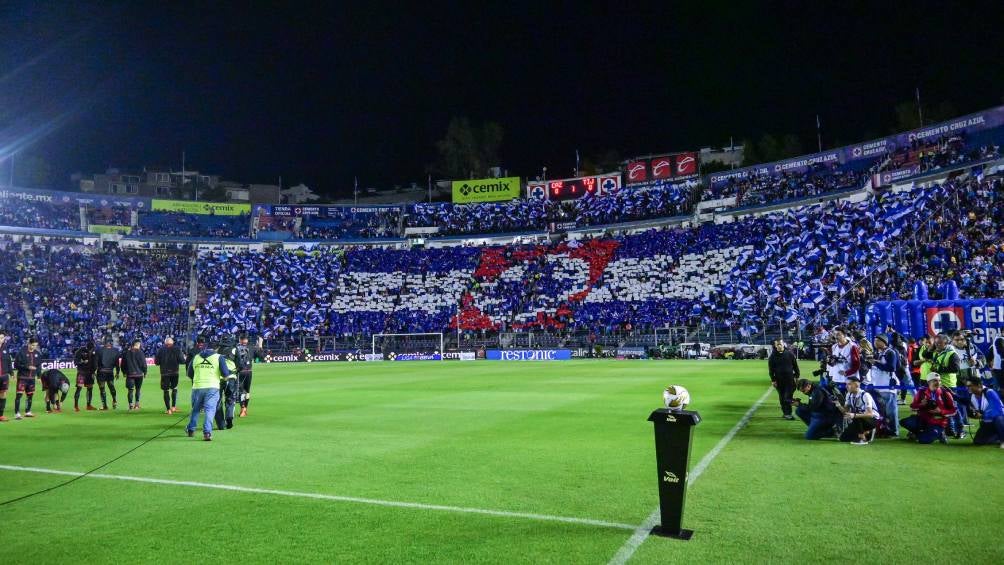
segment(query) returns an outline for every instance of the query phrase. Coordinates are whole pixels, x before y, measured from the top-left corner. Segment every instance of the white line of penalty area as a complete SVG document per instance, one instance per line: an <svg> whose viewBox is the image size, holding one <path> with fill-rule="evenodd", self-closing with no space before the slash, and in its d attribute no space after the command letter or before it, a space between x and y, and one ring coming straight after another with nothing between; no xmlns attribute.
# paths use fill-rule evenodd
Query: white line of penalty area
<svg viewBox="0 0 1004 565"><path fill-rule="evenodd" d="M290 491L220 484L98 473L89 474L72 471L10 465L0 465L0 470L19 472L133 482L220 490L254 494L301 498L399 508L485 515L499 517L563 523L626 530L635 530L635 525L584 518L453 506L366 498L305 492Z"/></svg>
<svg viewBox="0 0 1004 565"><path fill-rule="evenodd" d="M688 474L687 484L692 485L705 471L726 446L749 422L757 410L775 389L770 388L755 402L743 416L698 463ZM652 529L657 525L660 519L660 510L658 506L635 530L633 534L609 561L607 565L624 565L633 555L650 534Z"/></svg>

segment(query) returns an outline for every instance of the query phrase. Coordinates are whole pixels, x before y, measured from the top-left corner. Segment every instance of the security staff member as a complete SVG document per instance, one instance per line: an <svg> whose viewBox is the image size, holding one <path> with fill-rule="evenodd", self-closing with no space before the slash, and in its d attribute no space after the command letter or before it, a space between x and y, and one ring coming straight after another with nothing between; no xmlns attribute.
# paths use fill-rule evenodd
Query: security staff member
<svg viewBox="0 0 1004 565"><path fill-rule="evenodd" d="M792 401L796 381L800 376L797 360L792 350L786 348L783 339L775 339L773 345L773 349L768 360L769 375L773 387L777 390L784 420L794 420L792 413Z"/></svg>
<svg viewBox="0 0 1004 565"><path fill-rule="evenodd" d="M186 430L188 437L193 437L199 414L204 413L203 428L203 436L205 441L212 441L213 415L216 411L216 407L219 401L220 387L220 379L230 375L230 371L223 359L217 352L208 347L204 348L191 357L188 366L188 376L193 380L192 397L192 410L190 419ZM205 344L205 339L201 337L199 343Z"/></svg>
<svg viewBox="0 0 1004 565"><path fill-rule="evenodd" d="M114 385L114 379L118 377L119 370L119 353L115 348L113 344L113 340L111 336L106 336L102 347L98 350L96 355L97 379L102 405L101 411L108 410L108 406L106 392L106 385L112 398L112 409L117 408L117 402L116 389Z"/></svg>
<svg viewBox="0 0 1004 565"><path fill-rule="evenodd" d="M228 369L228 374L220 380L221 399L217 406L215 417L217 429L232 429L238 387L235 357L236 350L231 337L226 337L221 340L218 350L221 360L221 364Z"/></svg>
<svg viewBox="0 0 1004 565"><path fill-rule="evenodd" d="M177 413L177 392L180 366L185 364L185 356L179 347L176 347L173 338L169 337L164 341L164 346L159 349L155 357L155 364L160 367L161 379L161 386L163 393L163 398L167 414Z"/></svg>
<svg viewBox="0 0 1004 565"><path fill-rule="evenodd" d="M31 411L33 397L35 390L35 381L41 374L41 358L37 339L33 337L28 340L28 345L17 354L16 363L18 380L15 401L15 419L19 421L22 417L20 410L20 406L22 395L26 396L26 409L23 417L31 418L35 416Z"/></svg>
<svg viewBox="0 0 1004 565"><path fill-rule="evenodd" d="M82 389L86 387L86 409L90 411L96 410L92 403L93 397L93 391L94 377L96 369L96 358L95 345L93 341L90 341L74 352L74 362L77 371L76 380L76 387L74 397L74 410L79 412L79 402Z"/></svg>
<svg viewBox="0 0 1004 565"><path fill-rule="evenodd" d="M240 402L241 406L240 417L247 416L251 390L253 363L255 359L262 359L261 349L262 343L262 338L258 337L256 345L249 345L249 339L247 334L242 334L238 343L235 360L238 374L238 383Z"/></svg>

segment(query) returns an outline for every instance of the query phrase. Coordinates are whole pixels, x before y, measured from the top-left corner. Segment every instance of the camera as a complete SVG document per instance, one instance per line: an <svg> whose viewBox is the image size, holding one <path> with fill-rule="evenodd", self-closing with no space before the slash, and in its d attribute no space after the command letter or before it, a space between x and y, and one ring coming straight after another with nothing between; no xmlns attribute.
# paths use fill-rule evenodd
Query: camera
<svg viewBox="0 0 1004 565"><path fill-rule="evenodd" d="M822 377L826 372L823 368L812 371L812 375L815 377Z"/></svg>
<svg viewBox="0 0 1004 565"><path fill-rule="evenodd" d="M827 357L827 365L832 365L830 366L841 364L845 362L846 358L840 355L832 355L832 354Z"/></svg>
<svg viewBox="0 0 1004 565"><path fill-rule="evenodd" d="M938 405L936 401L932 399L928 399L925 403L925 409L931 411L936 410L938 409Z"/></svg>

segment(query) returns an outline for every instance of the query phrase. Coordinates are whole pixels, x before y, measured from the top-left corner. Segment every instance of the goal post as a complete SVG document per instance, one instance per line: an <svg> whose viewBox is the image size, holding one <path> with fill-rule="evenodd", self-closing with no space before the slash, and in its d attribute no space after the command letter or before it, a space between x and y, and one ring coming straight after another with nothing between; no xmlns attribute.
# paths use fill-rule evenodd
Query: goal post
<svg viewBox="0 0 1004 565"><path fill-rule="evenodd" d="M371 354L392 352L397 353L439 353L443 359L444 349L444 334L440 332L431 332L427 333L381 333L372 335Z"/></svg>

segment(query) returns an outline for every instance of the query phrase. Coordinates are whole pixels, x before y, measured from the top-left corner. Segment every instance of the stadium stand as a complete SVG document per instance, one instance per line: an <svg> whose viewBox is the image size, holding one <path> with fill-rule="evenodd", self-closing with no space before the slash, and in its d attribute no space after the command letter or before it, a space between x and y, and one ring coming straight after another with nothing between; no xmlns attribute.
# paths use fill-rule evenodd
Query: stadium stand
<svg viewBox="0 0 1004 565"><path fill-rule="evenodd" d="M702 198L736 197L731 209L702 216L691 215L697 186L660 181L570 201L526 200L477 204L420 204L392 207L327 207L313 216L273 216L259 209L254 216L200 215L142 209L136 202L90 204L71 194L21 189L0 193L0 225L16 235L2 238L0 321L20 338L37 333L48 356L64 356L83 340L107 334L141 337L149 348L167 335L191 336L190 327L212 335L247 330L281 341L321 335L363 339L375 333L456 331L470 339L533 331L555 336L623 336L673 327L716 328L743 336L764 335L772 327L805 329L838 323L862 324L869 301L909 297L918 280L938 299L943 283L952 280L964 296L1004 297L1000 266L1004 261L1004 209L997 136L1004 127L988 132L911 133L911 143L873 147L876 142L708 177ZM138 217L132 236L143 238L119 248L104 236L101 247L85 244L79 233L82 207L88 223L128 225ZM243 249L158 252L157 237L215 240ZM402 238L401 228L458 239L445 247L411 248L402 240L374 246L373 240ZM26 228L54 230L66 239L45 239ZM316 245L323 241L366 242L367 246ZM570 238L543 236L544 231L570 231ZM483 235L492 237L492 244L470 246ZM199 276L191 281L190 262L197 261ZM191 325L188 300L197 296ZM259 242L255 251L247 247L252 233ZM305 237L311 244L284 243Z"/></svg>
<svg viewBox="0 0 1004 565"><path fill-rule="evenodd" d="M139 216L139 224L134 230L134 234L146 236L164 236L206 238L249 239L249 215L230 216L226 215L198 214L190 214L179 212L157 211L140 211Z"/></svg>
<svg viewBox="0 0 1004 565"><path fill-rule="evenodd" d="M149 349L169 335L183 336L187 334L189 259L183 255L99 249L93 246L86 246L75 240L46 240L35 243L15 242L8 237L4 242L2 292L3 322L20 340L30 333L38 336L44 353L52 358L70 358L73 350L88 339L100 340L105 335L128 338L139 337Z"/></svg>
<svg viewBox="0 0 1004 565"><path fill-rule="evenodd" d="M0 226L10 226L71 231L81 231L79 205L75 203L49 202L26 200L15 198L2 198L0 202Z"/></svg>

